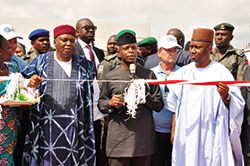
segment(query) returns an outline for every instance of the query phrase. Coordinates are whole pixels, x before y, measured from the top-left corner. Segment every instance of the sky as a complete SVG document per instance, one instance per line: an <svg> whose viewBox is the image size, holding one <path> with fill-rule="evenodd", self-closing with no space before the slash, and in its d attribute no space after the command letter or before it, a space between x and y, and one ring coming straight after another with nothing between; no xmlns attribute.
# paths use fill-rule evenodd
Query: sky
<svg viewBox="0 0 250 166"><path fill-rule="evenodd" d="M206 0L202 1L196 0L118 0L20 0L0 0L1 7L0 16L44 18L55 19L69 19L77 20L81 18L89 18L92 20L105 21L130 22L145 22L151 24L151 36L152 36L159 40L161 36L165 35L170 28L178 28L182 30L186 38L186 42L191 39L193 29L198 28L212 28L219 23L226 22L233 24L235 26L234 37L230 44L237 48L243 48L246 43L250 42L250 0Z"/></svg>

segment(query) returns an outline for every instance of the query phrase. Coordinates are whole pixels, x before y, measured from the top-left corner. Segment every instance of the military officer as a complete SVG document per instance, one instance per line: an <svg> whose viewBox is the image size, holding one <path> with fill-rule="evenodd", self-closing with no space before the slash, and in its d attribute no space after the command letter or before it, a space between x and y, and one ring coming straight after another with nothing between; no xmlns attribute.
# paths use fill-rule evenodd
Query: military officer
<svg viewBox="0 0 250 166"><path fill-rule="evenodd" d="M107 42L107 50L109 55L106 57L104 57L104 60L98 65L98 69L97 80L101 80L102 80L105 74L113 69L118 65L121 65L121 59L119 55L118 57L117 50L117 43L116 38L115 40L116 35L111 35L113 36L110 36ZM101 88L102 82L100 81L98 83L100 88Z"/></svg>
<svg viewBox="0 0 250 166"><path fill-rule="evenodd" d="M245 62L245 57L244 50L240 50L233 47L230 43L234 36L233 35L234 26L228 23L223 23L219 24L214 27L215 33L215 40L216 48L213 49L211 54L210 55L210 59L211 59L220 63L224 65L232 74L236 80L243 80L243 76L245 71L247 67L247 65Z"/></svg>

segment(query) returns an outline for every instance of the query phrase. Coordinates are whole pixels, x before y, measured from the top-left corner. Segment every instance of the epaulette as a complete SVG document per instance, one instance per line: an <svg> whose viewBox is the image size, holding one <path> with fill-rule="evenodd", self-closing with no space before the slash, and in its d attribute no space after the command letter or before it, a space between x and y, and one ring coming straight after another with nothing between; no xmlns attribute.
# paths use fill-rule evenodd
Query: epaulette
<svg viewBox="0 0 250 166"><path fill-rule="evenodd" d="M110 55L106 57L105 55L104 59L107 61L109 61L115 58L116 56L116 54L112 54L114 55Z"/></svg>
<svg viewBox="0 0 250 166"><path fill-rule="evenodd" d="M242 50L238 50L236 51L237 55L242 56L244 53L244 49L240 49Z"/></svg>

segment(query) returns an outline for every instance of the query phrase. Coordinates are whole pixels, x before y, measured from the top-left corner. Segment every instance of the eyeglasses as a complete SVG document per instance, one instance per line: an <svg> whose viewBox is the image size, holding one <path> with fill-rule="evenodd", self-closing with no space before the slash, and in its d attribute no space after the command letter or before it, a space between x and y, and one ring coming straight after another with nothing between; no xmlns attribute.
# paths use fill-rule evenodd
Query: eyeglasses
<svg viewBox="0 0 250 166"><path fill-rule="evenodd" d="M81 27L83 28L87 31L89 31L91 29L94 31L98 30L97 29L97 27L95 26L83 26L85 27Z"/></svg>

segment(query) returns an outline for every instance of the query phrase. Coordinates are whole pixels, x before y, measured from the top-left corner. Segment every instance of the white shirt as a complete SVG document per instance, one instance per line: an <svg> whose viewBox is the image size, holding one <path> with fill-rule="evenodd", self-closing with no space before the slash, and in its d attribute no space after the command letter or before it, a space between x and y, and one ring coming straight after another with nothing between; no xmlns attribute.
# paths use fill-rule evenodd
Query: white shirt
<svg viewBox="0 0 250 166"><path fill-rule="evenodd" d="M54 57L55 61L57 61L60 66L61 66L68 76L69 78L71 76L72 62L72 58L71 60L67 62L63 62L59 60L56 56L56 52L54 52Z"/></svg>
<svg viewBox="0 0 250 166"><path fill-rule="evenodd" d="M91 61L89 51L88 47L87 49L87 44L81 40L79 39L78 41L82 48L86 57L89 61ZM91 47L91 49L94 55L95 61L95 66L96 64L95 68L97 69L97 68L99 64L100 63L98 58L93 49L93 47L91 43L89 44Z"/></svg>
<svg viewBox="0 0 250 166"><path fill-rule="evenodd" d="M95 80L93 82L93 87L94 91L93 98L93 116L94 121L99 119L105 116L105 115L100 112L97 106L99 97L100 91L98 84L96 80L96 77ZM68 62L63 62L59 60L58 59L56 56L56 52L54 52L54 58L63 69L69 77L71 76L72 64L72 59Z"/></svg>

